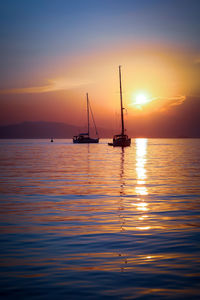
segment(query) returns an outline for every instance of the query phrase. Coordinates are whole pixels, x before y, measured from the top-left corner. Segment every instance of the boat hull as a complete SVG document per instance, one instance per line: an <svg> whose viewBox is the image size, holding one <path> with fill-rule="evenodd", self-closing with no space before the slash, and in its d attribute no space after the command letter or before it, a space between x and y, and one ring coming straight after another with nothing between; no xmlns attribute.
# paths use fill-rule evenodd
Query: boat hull
<svg viewBox="0 0 200 300"><path fill-rule="evenodd" d="M77 137L79 138L73 138L73 143L78 144L84 144L95 143L99 143L99 139L97 138L98 139L88 138L90 137L86 138L88 137L81 138Z"/></svg>
<svg viewBox="0 0 200 300"><path fill-rule="evenodd" d="M114 135L113 141L112 143L108 143L109 146L118 147L127 147L131 145L131 138L127 138L129 137L126 135L116 135L115 137Z"/></svg>

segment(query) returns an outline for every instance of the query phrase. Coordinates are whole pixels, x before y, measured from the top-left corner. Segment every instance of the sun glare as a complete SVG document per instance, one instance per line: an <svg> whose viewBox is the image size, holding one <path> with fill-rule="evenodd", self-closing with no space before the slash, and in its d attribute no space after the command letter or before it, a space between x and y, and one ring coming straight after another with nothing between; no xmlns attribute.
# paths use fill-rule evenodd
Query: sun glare
<svg viewBox="0 0 200 300"><path fill-rule="evenodd" d="M132 99L131 106L137 109L142 110L144 106L150 103L153 99L148 95L145 93L135 93L133 94L132 95Z"/></svg>
<svg viewBox="0 0 200 300"><path fill-rule="evenodd" d="M144 94L138 94L135 98L134 104L139 105L143 105L149 102L147 96Z"/></svg>

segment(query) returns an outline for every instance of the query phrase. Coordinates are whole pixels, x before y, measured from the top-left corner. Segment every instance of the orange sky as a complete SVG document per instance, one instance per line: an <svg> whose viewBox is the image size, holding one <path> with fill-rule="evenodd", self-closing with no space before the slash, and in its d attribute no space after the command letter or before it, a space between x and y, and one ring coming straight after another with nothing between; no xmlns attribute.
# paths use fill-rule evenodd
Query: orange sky
<svg viewBox="0 0 200 300"><path fill-rule="evenodd" d="M63 12L60 7L56 7L54 25L50 17L42 7L38 7L44 14L39 24L35 23L36 11L27 11L31 20L27 20L25 13L28 8L24 1L23 10L18 7L12 11L13 19L9 21L10 15L5 8L4 17L1 21L5 23L4 27L7 32L7 38L4 42L5 50L2 57L2 62L5 72L1 74L0 97L0 113L1 125L29 121L50 121L63 122L80 126L85 124L85 111L86 95L88 91L97 124L102 127L117 126L120 112L118 66L122 65L122 74L123 94L126 124L130 124L134 118L163 114L167 115L168 111L181 106L193 96L199 99L200 53L198 46L197 30L199 25L195 8L177 1L176 15L172 10L171 2L161 5L158 1L147 4L137 1L133 3L126 1L122 4L115 1L107 7L106 1L102 6L88 6L86 0L86 7L79 10L70 1L70 8L63 2ZM145 105L134 105L139 94L145 95L148 101ZM56 5L52 2L48 9L53 13ZM16 26L14 36L13 32L15 19L19 21ZM169 18L165 16L167 12L171 14ZM64 12L69 15L66 20ZM62 22L66 22L66 28Z"/></svg>
<svg viewBox="0 0 200 300"><path fill-rule="evenodd" d="M23 121L27 112L30 120L35 121L41 120L66 122L74 125L81 122L85 112L85 95L88 91L96 119L100 126L115 119L119 113L119 87L118 66L117 64L120 60L122 67L122 77L124 105L128 111L128 118L136 115L169 109L172 105L181 105L183 101L187 101L187 96L198 89L198 83L195 79L196 65L195 57L180 52L180 49L173 50L168 47L154 45L138 45L137 48L132 46L127 46L127 49L108 49L100 52L92 53L78 57L72 57L71 62L65 65L63 58L51 67L55 77L48 78L37 83L37 85L23 86L1 90L1 102L5 110L8 109L15 120ZM141 106L134 105L134 101L138 94L145 94L149 101L148 104ZM7 104L10 100L10 106Z"/></svg>

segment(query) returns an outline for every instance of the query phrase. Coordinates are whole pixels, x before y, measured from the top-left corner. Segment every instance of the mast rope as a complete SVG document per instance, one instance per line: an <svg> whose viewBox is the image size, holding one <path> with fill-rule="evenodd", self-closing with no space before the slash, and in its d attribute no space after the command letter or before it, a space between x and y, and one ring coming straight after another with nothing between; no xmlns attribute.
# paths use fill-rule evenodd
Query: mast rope
<svg viewBox="0 0 200 300"><path fill-rule="evenodd" d="M96 125L94 118L93 112L89 101L89 107L91 112L92 118L94 125L97 137L98 137L98 133Z"/></svg>

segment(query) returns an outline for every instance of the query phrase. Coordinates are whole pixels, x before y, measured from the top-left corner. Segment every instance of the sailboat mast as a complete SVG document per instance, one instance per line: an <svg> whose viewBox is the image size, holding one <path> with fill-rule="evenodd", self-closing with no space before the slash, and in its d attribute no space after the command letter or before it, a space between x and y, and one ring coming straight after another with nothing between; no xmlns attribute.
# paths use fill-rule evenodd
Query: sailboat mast
<svg viewBox="0 0 200 300"><path fill-rule="evenodd" d="M121 76L121 66L119 66L119 74L120 88L120 96L121 110L121 124L122 130L121 134L124 135L124 123L123 108L124 110L123 106L122 95L122 91Z"/></svg>
<svg viewBox="0 0 200 300"><path fill-rule="evenodd" d="M88 93L86 94L87 98L87 112L88 126L88 137L89 135L89 102Z"/></svg>

